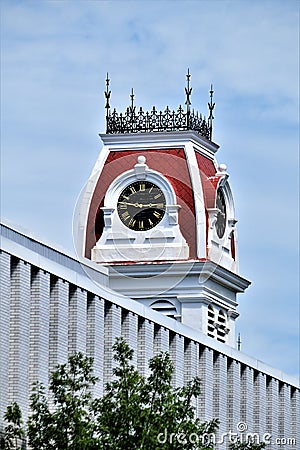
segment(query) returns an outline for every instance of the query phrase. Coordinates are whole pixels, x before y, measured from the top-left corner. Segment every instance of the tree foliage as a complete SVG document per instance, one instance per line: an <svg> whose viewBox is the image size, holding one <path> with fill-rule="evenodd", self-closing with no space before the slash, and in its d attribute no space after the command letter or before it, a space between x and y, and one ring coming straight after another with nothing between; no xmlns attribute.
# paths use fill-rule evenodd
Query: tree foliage
<svg viewBox="0 0 300 450"><path fill-rule="evenodd" d="M0 445L1 443L1 449L8 450L21 450L24 440L24 433L22 417L21 411L19 405L15 402L7 407L7 411L4 415L4 419L7 424L4 429L4 434L1 438Z"/></svg>
<svg viewBox="0 0 300 450"><path fill-rule="evenodd" d="M54 450L58 449L79 450L83 450L96 449L94 435L94 425L92 391L92 387L96 382L96 378L93 374L93 362L92 358L86 357L80 352L70 356L67 364L60 365L51 377L49 388L49 401L46 395L44 386L38 383L34 387L30 406L32 413L28 421L28 439L30 447L34 450Z"/></svg>
<svg viewBox="0 0 300 450"><path fill-rule="evenodd" d="M121 450L128 449L133 450L180 449L184 450L196 448L185 438L193 433L202 436L216 431L218 420L213 420L209 422L201 423L199 419L195 418L194 409L192 405L192 399L197 397L200 392L200 380L195 378L185 386L180 388L172 388L173 366L168 354L162 353L151 359L149 363L150 373L148 378L141 376L132 364L133 352L124 341L119 339L114 346L115 358L118 366L113 370L114 380L106 385L106 394L96 405L98 416L97 430L103 448L110 450ZM204 445L197 447L203 449L213 448L204 438ZM181 443L178 442L177 436L181 436Z"/></svg>
<svg viewBox="0 0 300 450"><path fill-rule="evenodd" d="M70 356L67 363L58 366L51 376L48 397L43 385L36 383L32 392L30 405L31 413L27 423L27 436L29 445L32 450L195 450L206 450L215 448L212 438L216 433L218 425L217 418L207 422L202 422L196 417L193 402L200 394L200 380L196 377L185 386L176 388L172 386L173 366L168 353L160 353L149 361L150 376L141 376L132 363L133 351L121 337L116 342L113 348L116 365L113 371L113 380L107 384L103 397L94 399L91 392L98 379L93 374L93 360L79 353ZM17 450L18 441L24 437L19 406L15 404L8 408L5 418L9 423L5 429L6 439L5 450ZM231 450L260 450L264 445L244 444L237 442L230 447Z"/></svg>

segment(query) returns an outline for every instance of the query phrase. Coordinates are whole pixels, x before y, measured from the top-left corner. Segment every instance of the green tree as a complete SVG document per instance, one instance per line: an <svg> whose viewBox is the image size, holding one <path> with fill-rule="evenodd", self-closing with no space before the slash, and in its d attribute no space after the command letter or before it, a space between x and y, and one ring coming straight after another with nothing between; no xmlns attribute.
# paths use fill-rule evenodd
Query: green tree
<svg viewBox="0 0 300 450"><path fill-rule="evenodd" d="M67 363L59 366L52 374L49 387L49 401L43 385L36 383L32 394L30 407L32 412L27 424L28 442L32 450L187 450L214 450L213 438L218 428L218 419L202 422L196 417L192 401L200 395L200 380L196 377L183 387L176 388L172 386L173 366L168 353L160 353L149 361L150 374L147 378L139 374L132 363L133 351L123 339L118 338L113 348L116 366L113 370L113 380L107 384L103 398L92 399L92 389L98 379L93 375L93 360L80 353L70 356ZM18 449L17 445L23 435L20 408L15 404L6 412L6 420L11 422L6 428L6 450ZM230 450L261 450L265 445L237 442L230 445Z"/></svg>
<svg viewBox="0 0 300 450"><path fill-rule="evenodd" d="M191 400L200 394L200 380L196 377L184 387L178 388L172 388L173 366L168 354L161 353L150 360L149 365L151 372L148 378L141 376L132 364L133 352L124 340L118 339L113 347L114 355L117 365L113 370L114 378L106 387L106 394L94 404L98 416L97 431L101 444L101 448L109 450L133 450L180 449L184 450L197 448L210 449L214 448L204 436L216 431L218 420L202 423L195 416ZM195 447L187 438L192 434L199 437L199 446Z"/></svg>
<svg viewBox="0 0 300 450"><path fill-rule="evenodd" d="M41 384L37 383L34 387L30 405L32 413L28 420L28 439L30 447L34 450L55 450L59 449L78 450L82 450L97 449L97 443L94 437L94 425L92 391L92 386L96 383L97 379L93 375L93 362L92 358L86 357L80 352L70 356L67 364L60 365L52 374L49 387L49 400L46 398L45 389Z"/></svg>
<svg viewBox="0 0 300 450"><path fill-rule="evenodd" d="M21 410L18 404L14 402L6 408L7 410L4 416L4 420L7 424L4 429L4 435L1 439L1 449L8 450L20 450L24 442L24 434L22 416Z"/></svg>

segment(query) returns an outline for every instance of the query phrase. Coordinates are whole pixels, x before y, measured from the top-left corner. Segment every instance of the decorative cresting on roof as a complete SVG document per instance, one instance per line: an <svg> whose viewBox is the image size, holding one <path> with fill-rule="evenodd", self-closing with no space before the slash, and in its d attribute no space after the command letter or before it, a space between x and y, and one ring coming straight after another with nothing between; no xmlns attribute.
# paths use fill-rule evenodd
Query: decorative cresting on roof
<svg viewBox="0 0 300 450"><path fill-rule="evenodd" d="M192 130L212 141L213 121L214 117L213 112L215 105L213 101L213 88L211 84L210 93L210 102L208 103L209 115L207 119L201 114L191 109L191 97L192 89L190 86L190 80L191 76L188 68L187 79L187 86L185 87L186 101L185 100L186 110L180 105L177 110L170 110L168 105L164 111L158 111L154 105L151 111L144 111L141 106L138 110L134 104L134 93L133 88L130 96L131 100L130 106L126 109L125 113L118 113L115 108L111 111L110 103L111 91L109 88L110 82L108 74L106 80L106 91L104 92L106 101L106 134L131 133L185 131Z"/></svg>

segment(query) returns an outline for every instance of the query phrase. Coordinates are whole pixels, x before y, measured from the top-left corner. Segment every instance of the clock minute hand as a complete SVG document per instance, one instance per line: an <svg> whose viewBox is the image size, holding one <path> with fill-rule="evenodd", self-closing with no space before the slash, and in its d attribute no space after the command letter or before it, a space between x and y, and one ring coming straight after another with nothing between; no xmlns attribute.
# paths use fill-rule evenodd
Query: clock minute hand
<svg viewBox="0 0 300 450"><path fill-rule="evenodd" d="M150 203L148 204L144 204L140 206L145 207L151 207L149 208L154 207L163 208L163 203Z"/></svg>
<svg viewBox="0 0 300 450"><path fill-rule="evenodd" d="M159 207L163 208L163 204L161 203L151 203L147 204L135 203L125 202L123 201L119 203L122 204L124 204L129 206L133 206L137 208L141 208L156 207L160 208Z"/></svg>

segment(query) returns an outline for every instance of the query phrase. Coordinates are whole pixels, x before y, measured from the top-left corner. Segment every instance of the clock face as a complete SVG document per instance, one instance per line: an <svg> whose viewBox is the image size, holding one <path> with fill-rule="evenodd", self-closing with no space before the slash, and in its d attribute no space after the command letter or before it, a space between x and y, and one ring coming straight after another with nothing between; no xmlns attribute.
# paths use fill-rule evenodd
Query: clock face
<svg viewBox="0 0 300 450"><path fill-rule="evenodd" d="M216 225L215 224L218 237L221 238L223 237L225 232L226 226L226 205L224 195L222 190L220 189L219 188L217 192L216 207L218 210Z"/></svg>
<svg viewBox="0 0 300 450"><path fill-rule="evenodd" d="M143 231L148 230L156 226L163 218L165 214L166 202L165 197L161 189L153 183L143 180L141 181L137 181L129 185L123 190L118 199L117 208L119 216L122 222L129 228L136 231Z"/></svg>

